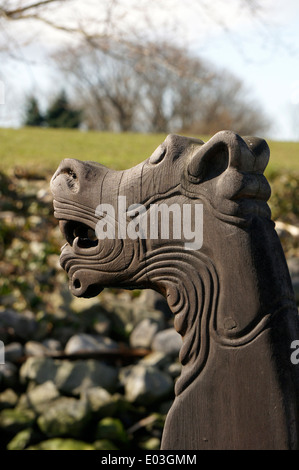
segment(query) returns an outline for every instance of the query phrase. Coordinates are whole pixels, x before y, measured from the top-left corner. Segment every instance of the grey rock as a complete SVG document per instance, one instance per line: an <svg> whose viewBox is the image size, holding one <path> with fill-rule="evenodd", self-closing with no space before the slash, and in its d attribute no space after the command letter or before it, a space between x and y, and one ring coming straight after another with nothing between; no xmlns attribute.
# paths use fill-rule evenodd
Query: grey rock
<svg viewBox="0 0 299 470"><path fill-rule="evenodd" d="M171 361L171 359L168 354L166 354L163 352L158 351L154 351L149 354L140 360L140 364L142 364L148 366L152 366L162 369L160 368L165 368L166 366L170 365Z"/></svg>
<svg viewBox="0 0 299 470"><path fill-rule="evenodd" d="M166 321L165 316L163 312L159 310L152 309L143 304L136 303L134 307L134 312L133 327L137 325L139 323L144 319L150 319L153 321L157 322L159 326L158 330L164 329L166 326Z"/></svg>
<svg viewBox="0 0 299 470"><path fill-rule="evenodd" d="M124 386L134 366L135 365L128 365L130 366L123 367L120 369L119 374L119 381L122 386Z"/></svg>
<svg viewBox="0 0 299 470"><path fill-rule="evenodd" d="M19 314L19 318L15 326L15 332L17 336L23 339L31 338L33 337L35 332L37 331L38 325L35 319L35 315L31 312L30 311L26 311L21 314Z"/></svg>
<svg viewBox="0 0 299 470"><path fill-rule="evenodd" d="M18 338L22 339L26 339L33 336L38 326L33 313L29 311L26 311L22 313L17 312L11 309L7 309L0 312L0 327L5 329L9 328Z"/></svg>
<svg viewBox="0 0 299 470"><path fill-rule="evenodd" d="M18 382L18 369L15 364L8 362L4 363L6 364L0 364L0 385L2 385L4 389L5 388L14 388L17 386Z"/></svg>
<svg viewBox="0 0 299 470"><path fill-rule="evenodd" d="M29 341L25 343L24 348L24 352L26 356L46 356L44 355L48 352L47 348L40 343L36 341Z"/></svg>
<svg viewBox="0 0 299 470"><path fill-rule="evenodd" d="M48 381L44 383L35 387L28 392L27 395L28 404L36 411L40 413L49 406L52 401L57 399L60 395L58 389L52 381Z"/></svg>
<svg viewBox="0 0 299 470"><path fill-rule="evenodd" d="M42 341L42 345L50 352L61 352L63 349L61 342L59 340L51 338L49 338Z"/></svg>
<svg viewBox="0 0 299 470"><path fill-rule="evenodd" d="M75 298L72 302L72 306L73 310L79 314L82 325L85 331L95 332L95 333L106 336L109 336L111 329L111 319L106 311L102 307L97 299L85 299Z"/></svg>
<svg viewBox="0 0 299 470"><path fill-rule="evenodd" d="M118 371L114 368L107 365L99 361L90 359L88 360L80 360L72 362L66 361L59 361L59 365L57 369L57 373L54 381L59 390L65 393L75 395L79 395L85 390L97 386L102 387L112 392L118 387Z"/></svg>
<svg viewBox="0 0 299 470"><path fill-rule="evenodd" d="M77 437L81 435L90 419L90 412L88 408L88 404L84 401L75 399L76 398L60 397L38 417L37 422L41 431L49 437L55 437L67 435L73 437Z"/></svg>
<svg viewBox="0 0 299 470"><path fill-rule="evenodd" d="M173 327L165 330L158 332L155 336L152 343L152 350L157 351L163 352L172 356L178 356L179 352L182 345L182 339L180 335L176 331Z"/></svg>
<svg viewBox="0 0 299 470"><path fill-rule="evenodd" d="M20 367L20 376L22 384L33 380L37 385L49 381L53 382L60 391L69 394L78 395L86 389L96 386L101 386L110 391L114 391L118 385L118 373L116 369L93 359L85 360L80 360L72 362L65 360L54 360L51 358L37 356L28 358L24 364Z"/></svg>
<svg viewBox="0 0 299 470"><path fill-rule="evenodd" d="M0 410L6 408L11 408L15 407L18 401L18 396L13 389L8 388L0 394Z"/></svg>
<svg viewBox="0 0 299 470"><path fill-rule="evenodd" d="M65 354L71 354L78 353L84 351L104 352L113 349L117 349L118 347L117 343L113 341L109 338L98 335L93 335L84 333L80 333L71 337L67 343L65 347Z"/></svg>
<svg viewBox="0 0 299 470"><path fill-rule="evenodd" d="M54 381L57 373L58 365L53 359L45 357L35 356L37 357L31 357L27 359L20 369L20 379L23 384L31 380L38 384L41 384L48 381Z"/></svg>
<svg viewBox="0 0 299 470"><path fill-rule="evenodd" d="M141 403L144 405L149 405L165 397L171 393L173 389L173 380L168 375L156 368L151 366L145 366L140 364L131 368L130 372L125 379L125 396L128 401L137 403Z"/></svg>
<svg viewBox="0 0 299 470"><path fill-rule="evenodd" d="M5 360L13 363L17 362L21 359L24 354L24 349L21 343L17 342L13 342L6 345L5 346Z"/></svg>
<svg viewBox="0 0 299 470"><path fill-rule="evenodd" d="M20 409L29 409L31 408L31 404L29 402L28 398L27 393L22 393L19 398L17 405L17 408ZM31 384L29 384L28 389L30 385Z"/></svg>
<svg viewBox="0 0 299 470"><path fill-rule="evenodd" d="M151 289L146 289L141 292L141 293L136 302L137 306L138 305L146 306L149 309L156 310L161 312L164 314L165 318L170 318L174 317L169 307L165 298L159 293Z"/></svg>
<svg viewBox="0 0 299 470"><path fill-rule="evenodd" d="M0 326L4 328L7 327L9 327L14 328L17 323L19 319L19 314L15 311L11 309L8 309L0 311Z"/></svg>
<svg viewBox="0 0 299 470"><path fill-rule="evenodd" d="M177 362L169 364L163 369L167 374L168 374L174 379L175 379L179 376L180 376L182 370L182 366L181 363Z"/></svg>
<svg viewBox="0 0 299 470"><path fill-rule="evenodd" d="M135 327L132 332L130 336L130 343L132 347L141 348L149 348L155 335L159 329L159 323L149 318L145 318L139 323Z"/></svg>
<svg viewBox="0 0 299 470"><path fill-rule="evenodd" d="M111 416L115 415L117 411L118 403L117 398L113 395L111 395L108 391L101 387L92 387L94 388L87 389L81 396L82 399L86 400L93 414L99 417Z"/></svg>

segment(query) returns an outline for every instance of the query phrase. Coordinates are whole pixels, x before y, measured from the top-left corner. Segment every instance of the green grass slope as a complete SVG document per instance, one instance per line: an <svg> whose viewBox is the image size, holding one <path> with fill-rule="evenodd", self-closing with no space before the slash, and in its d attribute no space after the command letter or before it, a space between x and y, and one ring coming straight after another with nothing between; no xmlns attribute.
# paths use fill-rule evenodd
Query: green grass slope
<svg viewBox="0 0 299 470"><path fill-rule="evenodd" d="M62 159L67 157L88 160L97 161L111 168L119 170L131 167L146 159L165 138L166 134L145 134L100 132L59 129L22 128L20 129L0 129L0 170L8 171L17 166L35 169L40 169L54 171ZM270 160L267 172L276 171L281 169L292 170L299 170L299 142L284 142L268 141L271 152ZM206 142L209 137L199 136Z"/></svg>

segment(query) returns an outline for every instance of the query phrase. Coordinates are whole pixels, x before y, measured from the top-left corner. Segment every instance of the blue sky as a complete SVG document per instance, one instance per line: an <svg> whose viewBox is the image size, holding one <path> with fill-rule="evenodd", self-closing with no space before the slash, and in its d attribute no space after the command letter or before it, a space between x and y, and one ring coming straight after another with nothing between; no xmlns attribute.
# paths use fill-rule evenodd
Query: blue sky
<svg viewBox="0 0 299 470"><path fill-rule="evenodd" d="M214 0L213 4L209 4L209 16L204 16L203 1L198 1L198 10L188 8L188 3L194 6L198 0L186 0L182 2L175 0L169 0L178 7L170 12L182 23L176 34L190 46L193 52L208 60L219 68L225 68L232 72L243 81L248 91L248 96L260 104L273 123L272 129L265 137L277 140L299 140L299 0L261 0L263 9L251 17L246 9L242 9L236 0ZM0 105L0 126L14 126L20 122L20 111L23 105L25 94L35 90L40 97L46 99L55 82L55 75L48 62L46 53L52 46L60 44L61 36L40 27L35 34L35 39L22 53L27 60L22 64L10 60L1 67L6 87L6 105ZM153 22L158 28L170 15L169 9L161 10L152 8ZM16 42L21 42L21 38L28 36L28 24L14 26L14 35ZM132 8L125 21L136 23L136 10ZM95 11L99 11L99 3L93 0ZM140 4L146 4L145 0L139 0ZM157 6L159 2L153 2L151 6ZM135 0L122 0L129 3Z"/></svg>

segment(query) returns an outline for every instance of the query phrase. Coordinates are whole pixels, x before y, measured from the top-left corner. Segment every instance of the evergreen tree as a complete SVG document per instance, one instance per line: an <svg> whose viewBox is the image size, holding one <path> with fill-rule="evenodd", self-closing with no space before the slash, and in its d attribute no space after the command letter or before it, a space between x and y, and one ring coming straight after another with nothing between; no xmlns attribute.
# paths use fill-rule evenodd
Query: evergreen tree
<svg viewBox="0 0 299 470"><path fill-rule="evenodd" d="M54 100L48 109L46 115L46 122L49 127L60 128L77 128L80 126L82 118L81 119L82 112L71 107L69 103L66 95L63 90L58 97Z"/></svg>
<svg viewBox="0 0 299 470"><path fill-rule="evenodd" d="M27 126L42 126L44 123L44 118L39 109L39 105L37 100L34 96L30 96L27 101L25 108L25 114L24 125Z"/></svg>

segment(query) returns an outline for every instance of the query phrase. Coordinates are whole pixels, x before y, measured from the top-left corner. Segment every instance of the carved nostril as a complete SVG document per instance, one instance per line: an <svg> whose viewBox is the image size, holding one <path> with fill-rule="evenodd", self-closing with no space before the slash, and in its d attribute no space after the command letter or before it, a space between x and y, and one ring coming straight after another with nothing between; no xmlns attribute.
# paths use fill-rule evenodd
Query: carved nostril
<svg viewBox="0 0 299 470"><path fill-rule="evenodd" d="M69 188L72 192L76 193L79 191L80 187L79 180L76 173L73 169L69 167L64 167L66 168L62 168L60 172L61 175L65 175L66 179L66 182Z"/></svg>
<svg viewBox="0 0 299 470"><path fill-rule="evenodd" d="M61 173L65 173L66 174L70 177L74 179L74 180L77 179L77 175L76 175L75 171L70 168L65 168L67 169L63 169L61 172Z"/></svg>
<svg viewBox="0 0 299 470"><path fill-rule="evenodd" d="M50 183L53 194L60 193L66 184L70 190L74 193L78 193L80 189L80 162L74 159L67 158L62 161L52 178Z"/></svg>
<svg viewBox="0 0 299 470"><path fill-rule="evenodd" d="M75 289L80 289L81 287L81 283L79 279L75 279L73 284Z"/></svg>

